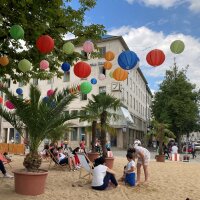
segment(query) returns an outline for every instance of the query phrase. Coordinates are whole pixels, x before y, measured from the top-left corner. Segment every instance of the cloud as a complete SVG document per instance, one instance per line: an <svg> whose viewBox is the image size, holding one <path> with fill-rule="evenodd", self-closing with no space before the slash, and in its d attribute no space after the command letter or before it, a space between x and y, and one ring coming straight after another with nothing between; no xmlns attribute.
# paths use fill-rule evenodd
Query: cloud
<svg viewBox="0 0 200 200"><path fill-rule="evenodd" d="M143 26L138 28L134 28L129 26L125 26L109 31L108 35L122 35L128 46L133 51L139 56L140 60L140 67L144 74L147 79L150 80L149 77L153 79L157 79L163 80L166 70L170 69L170 66L174 66L173 65L175 57L178 68L184 68L189 64L189 70L188 68L187 76L191 82L196 84L200 89L200 78L199 80L200 74L200 40L189 35L179 34L173 33L175 34L166 35L162 32L156 32L148 28ZM151 67L146 61L146 56L149 51L156 48L164 51L166 57L165 61L161 66L155 67ZM185 49L183 53L179 54L173 54L170 49L170 45L173 41L178 39L181 40L185 43ZM156 88L151 88L154 89Z"/></svg>
<svg viewBox="0 0 200 200"><path fill-rule="evenodd" d="M200 12L200 1L198 0L188 0L189 4L190 4L189 9L194 12L196 13Z"/></svg>

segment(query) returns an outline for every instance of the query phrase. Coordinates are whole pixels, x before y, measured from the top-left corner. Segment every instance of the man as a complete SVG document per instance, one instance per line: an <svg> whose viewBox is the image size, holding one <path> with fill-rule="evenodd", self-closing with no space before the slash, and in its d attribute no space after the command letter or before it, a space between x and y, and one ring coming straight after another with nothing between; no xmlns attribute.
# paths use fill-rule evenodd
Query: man
<svg viewBox="0 0 200 200"><path fill-rule="evenodd" d="M172 147L172 149L171 153L173 154L177 154L178 152L178 148L175 142Z"/></svg>
<svg viewBox="0 0 200 200"><path fill-rule="evenodd" d="M192 142L192 152L191 152L194 160L195 156L196 157L195 144L196 143Z"/></svg>

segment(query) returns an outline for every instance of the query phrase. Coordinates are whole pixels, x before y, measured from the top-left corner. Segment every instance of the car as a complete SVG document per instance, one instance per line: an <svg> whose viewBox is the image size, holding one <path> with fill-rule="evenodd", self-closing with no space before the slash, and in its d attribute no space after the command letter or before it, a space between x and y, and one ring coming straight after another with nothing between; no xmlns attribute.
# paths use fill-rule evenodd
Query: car
<svg viewBox="0 0 200 200"><path fill-rule="evenodd" d="M195 149L196 151L200 151L200 140L198 140L195 144Z"/></svg>
<svg viewBox="0 0 200 200"><path fill-rule="evenodd" d="M192 153L192 146L190 145L188 145L187 149L187 153ZM186 153L186 146L187 145L183 146L182 152L185 153Z"/></svg>

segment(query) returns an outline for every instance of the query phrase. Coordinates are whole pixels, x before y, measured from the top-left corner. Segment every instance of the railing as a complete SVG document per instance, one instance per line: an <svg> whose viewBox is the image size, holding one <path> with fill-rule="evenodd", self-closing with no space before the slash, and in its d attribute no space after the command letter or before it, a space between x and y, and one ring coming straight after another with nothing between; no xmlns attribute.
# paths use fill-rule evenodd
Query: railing
<svg viewBox="0 0 200 200"><path fill-rule="evenodd" d="M25 148L24 144L12 144L4 143L0 143L0 153L9 152L7 153L14 154L25 154Z"/></svg>

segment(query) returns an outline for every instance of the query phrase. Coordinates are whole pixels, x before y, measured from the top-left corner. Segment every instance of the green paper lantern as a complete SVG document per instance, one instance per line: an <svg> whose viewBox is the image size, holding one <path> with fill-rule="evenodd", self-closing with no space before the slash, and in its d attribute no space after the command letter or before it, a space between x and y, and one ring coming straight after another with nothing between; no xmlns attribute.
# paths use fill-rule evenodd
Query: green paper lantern
<svg viewBox="0 0 200 200"><path fill-rule="evenodd" d="M172 42L170 46L171 51L176 54L179 54L183 52L185 47L184 43L180 40L176 40Z"/></svg>
<svg viewBox="0 0 200 200"><path fill-rule="evenodd" d="M24 37L24 32L23 28L19 25L13 25L10 29L10 34L12 38L16 40L21 39L25 38Z"/></svg>
<svg viewBox="0 0 200 200"><path fill-rule="evenodd" d="M109 74L110 78L113 78L113 71L110 71Z"/></svg>
<svg viewBox="0 0 200 200"><path fill-rule="evenodd" d="M31 68L31 63L26 59L21 60L18 64L18 68L21 69L19 70L25 73L26 72L30 70Z"/></svg>
<svg viewBox="0 0 200 200"><path fill-rule="evenodd" d="M86 82L81 83L80 87L80 91L84 94L87 94L91 92L92 88L92 87L91 83L86 81Z"/></svg>
<svg viewBox="0 0 200 200"><path fill-rule="evenodd" d="M73 44L70 42L68 42L64 44L63 47L63 52L67 54L72 54L73 53L75 48Z"/></svg>

